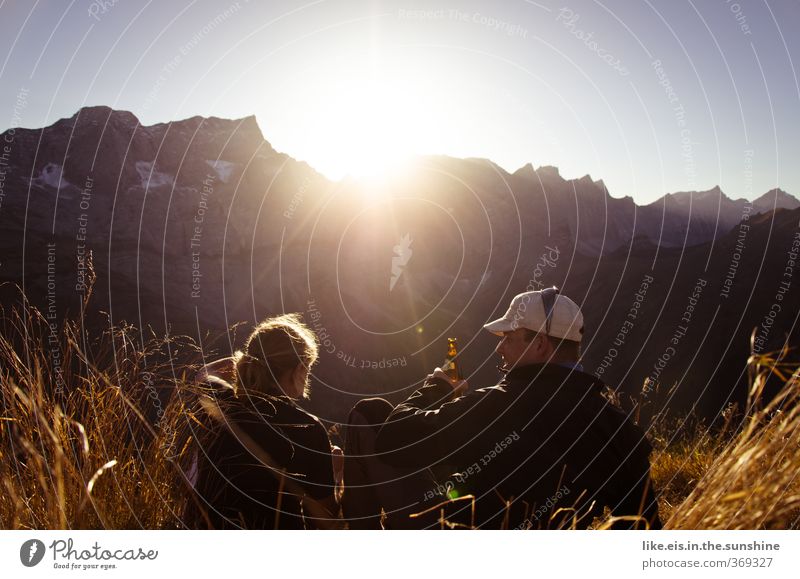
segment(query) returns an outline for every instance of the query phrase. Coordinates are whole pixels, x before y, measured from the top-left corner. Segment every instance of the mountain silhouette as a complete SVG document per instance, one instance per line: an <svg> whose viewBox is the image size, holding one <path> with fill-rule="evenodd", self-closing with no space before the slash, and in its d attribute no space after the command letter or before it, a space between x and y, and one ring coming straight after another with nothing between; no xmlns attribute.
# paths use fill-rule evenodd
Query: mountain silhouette
<svg viewBox="0 0 800 579"><path fill-rule="evenodd" d="M308 165L274 149L263 136L253 116L235 120L197 117L143 127L132 113L100 106L86 108L43 129L19 129L3 134L13 141L7 161L0 217L0 280L23 285L30 301L44 309L54 304L57 317L79 314L89 251L98 280L86 325L101 329L106 320L97 312L110 312L111 321L150 325L159 332L216 332L224 336L211 346L223 355L242 338L221 334L236 322L252 323L278 311L300 311L321 337L323 353L317 369L312 409L325 419L340 420L359 396L381 394L398 400L444 358L447 336L459 337L463 368L476 388L496 380L495 338L479 330L483 323L503 313L515 293L557 284L582 306L586 318L585 365L626 396L639 391L646 377L665 391L675 384L674 408L694 408L713 418L727 402L743 397L750 332L767 321L762 347L777 348L793 328L799 310L796 273L785 277L800 218L800 201L777 188L752 201L730 199L720 190L671 193L648 205L612 196L601 179L563 179L556 167L527 165L510 174L490 160L419 156L405 174L384 184L329 180ZM395 246L414 247L400 274L392 278ZM769 317L783 281L789 282L774 320ZM693 295L698 294L687 322L682 322ZM4 301L14 293L5 285Z"/></svg>

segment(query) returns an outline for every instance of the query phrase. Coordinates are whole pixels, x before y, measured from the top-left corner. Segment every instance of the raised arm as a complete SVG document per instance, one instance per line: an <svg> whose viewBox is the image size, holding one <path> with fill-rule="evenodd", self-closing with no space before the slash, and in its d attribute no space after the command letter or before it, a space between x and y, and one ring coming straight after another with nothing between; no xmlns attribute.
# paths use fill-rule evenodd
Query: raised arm
<svg viewBox="0 0 800 579"><path fill-rule="evenodd" d="M485 398L485 391L457 397L465 389L466 383L462 381L450 381L434 374L429 376L423 386L395 408L379 431L376 443L376 451L384 462L395 466L410 467L426 467L447 457L470 439L473 429L474 417L464 416Z"/></svg>

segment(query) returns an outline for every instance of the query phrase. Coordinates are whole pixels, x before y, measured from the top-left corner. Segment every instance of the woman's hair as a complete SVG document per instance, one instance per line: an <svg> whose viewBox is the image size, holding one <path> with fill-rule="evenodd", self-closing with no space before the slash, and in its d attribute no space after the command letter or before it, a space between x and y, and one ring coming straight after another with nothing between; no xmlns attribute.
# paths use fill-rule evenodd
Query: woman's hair
<svg viewBox="0 0 800 579"><path fill-rule="evenodd" d="M309 369L317 361L319 347L318 340L313 331L301 321L300 315L292 313L266 319L255 328L248 338L243 351L237 351L234 355L237 386L253 391L264 393L274 392L279 386L279 382L287 372L294 370L299 365ZM308 398L308 385L302 395Z"/></svg>

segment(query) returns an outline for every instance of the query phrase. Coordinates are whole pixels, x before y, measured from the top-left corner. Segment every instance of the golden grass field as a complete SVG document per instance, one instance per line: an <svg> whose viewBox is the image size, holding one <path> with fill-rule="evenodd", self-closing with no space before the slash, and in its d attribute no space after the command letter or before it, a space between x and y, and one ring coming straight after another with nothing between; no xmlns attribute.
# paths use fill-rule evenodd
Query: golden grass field
<svg viewBox="0 0 800 579"><path fill-rule="evenodd" d="M187 421L191 421L192 393L191 379L202 363L202 350L190 339L141 336L131 327L119 327L89 340L74 321L52 329L34 307L2 312L0 319L0 460L0 529L182 529L181 515L188 493L178 465L185 463ZM750 395L746 409L727 409L725 427L711 429L690 417L675 418L659 411L647 426L655 449L651 457L653 481L660 494L660 516L668 529L787 529L800 527L800 372L782 361L784 352L750 356ZM770 374L784 384L779 396L767 402L761 395ZM171 391L172 403L165 401Z"/></svg>

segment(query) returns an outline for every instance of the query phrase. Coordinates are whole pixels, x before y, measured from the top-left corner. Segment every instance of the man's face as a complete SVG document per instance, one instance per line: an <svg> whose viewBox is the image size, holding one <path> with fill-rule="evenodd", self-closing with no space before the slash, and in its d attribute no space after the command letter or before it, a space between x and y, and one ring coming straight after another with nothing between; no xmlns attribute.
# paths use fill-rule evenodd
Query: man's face
<svg viewBox="0 0 800 579"><path fill-rule="evenodd" d="M543 346L543 336L539 333L530 341L526 341L526 335L528 331L524 329L519 329L508 332L505 332L495 351L502 357L505 369L510 369L516 366L523 366L547 361L547 354L550 352L545 352Z"/></svg>

